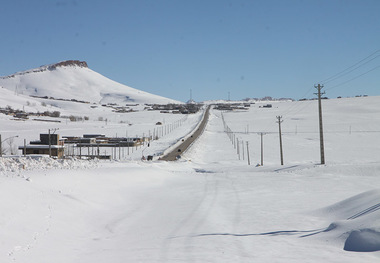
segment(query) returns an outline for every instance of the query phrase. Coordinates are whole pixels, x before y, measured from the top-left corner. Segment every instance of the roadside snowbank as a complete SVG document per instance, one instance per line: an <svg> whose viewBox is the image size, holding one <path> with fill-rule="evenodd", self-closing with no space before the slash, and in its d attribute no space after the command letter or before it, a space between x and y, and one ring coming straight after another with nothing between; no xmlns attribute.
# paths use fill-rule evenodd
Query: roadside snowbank
<svg viewBox="0 0 380 263"><path fill-rule="evenodd" d="M95 168L98 164L98 160L82 160L74 158L60 159L54 159L47 156L41 155L36 155L34 156L30 155L26 157L20 156L6 157L0 158L0 175L5 174L8 172L19 172L23 170L35 170L58 169L80 169Z"/></svg>

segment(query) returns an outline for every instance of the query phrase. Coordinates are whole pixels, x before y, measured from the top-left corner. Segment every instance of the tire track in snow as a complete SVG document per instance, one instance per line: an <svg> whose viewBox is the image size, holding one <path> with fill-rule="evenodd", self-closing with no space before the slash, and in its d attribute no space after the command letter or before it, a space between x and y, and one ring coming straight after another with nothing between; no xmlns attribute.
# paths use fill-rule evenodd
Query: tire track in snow
<svg viewBox="0 0 380 263"><path fill-rule="evenodd" d="M199 207L198 212L200 216L192 225L193 225L190 231L190 234L196 232L205 222L212 211L218 198L219 194L218 181L213 178L210 180L211 174L206 174L205 178L209 187L206 188L206 198L203 199L203 201ZM187 258L189 262L194 262L196 261L193 255L194 255L193 251L196 245L194 243L195 240L189 236L184 239L183 246L185 250L184 252L189 257Z"/></svg>
<svg viewBox="0 0 380 263"><path fill-rule="evenodd" d="M188 225L192 224L192 220L197 214L201 207L205 202L208 196L210 186L210 182L207 178L207 174L205 177L204 175L204 185L202 194L200 198L200 199L193 208L176 226L168 235L168 237L163 244L160 257L161 261L166 262L168 261L168 255L171 251L173 239L174 237L178 236L178 233L187 225Z"/></svg>
<svg viewBox="0 0 380 263"><path fill-rule="evenodd" d="M45 222L42 230L36 230L32 236L32 239L27 244L21 245L14 245L12 249L8 252L8 255L14 263L17 261L17 255L21 252L26 252L29 250L34 248L37 244L41 236L45 236L50 231L52 215L53 214L51 205L48 201L48 197L47 199L45 191L40 191L41 198L43 203L45 203L45 206L48 210L46 215L44 216ZM25 204L24 210L27 210L29 207L28 202L29 204L30 200L29 198Z"/></svg>
<svg viewBox="0 0 380 263"><path fill-rule="evenodd" d="M204 169L194 169L200 176L204 176L205 182L202 197L186 218L179 223L169 236L163 247L161 257L161 261L166 262L172 260L171 256L176 248L182 253L175 253L181 256L180 261L191 262L199 261L199 241L193 238L199 233L203 226L209 222L212 224L215 221L207 220L211 218L215 220L218 215L213 213L222 212L221 220L226 220L228 225L230 225L233 231L240 225L241 219L241 197L234 178L226 172L215 173L206 166ZM213 119L211 115L210 119L213 126L208 125L204 132L212 132L218 134L229 144L228 138L223 131L223 127L221 118L217 118ZM248 249L244 247L244 242L237 238L229 245L236 246L236 251L239 251L241 258L249 257ZM220 189L225 190L229 188L231 195L226 196L232 200L225 200L225 196L220 194ZM230 206L224 207L225 201L229 202ZM190 229L184 235L182 229ZM211 149L206 148L206 152L210 153ZM220 184L226 184L226 187L220 187ZM178 246L174 246L175 239ZM178 260L177 256L175 259Z"/></svg>
<svg viewBox="0 0 380 263"><path fill-rule="evenodd" d="M228 178L231 182L231 187L233 191L235 200L234 216L233 225L233 230L235 233L236 229L236 226L240 225L241 219L241 200L239 192L236 187L234 178L228 177ZM240 256L243 257L249 257L249 254L244 246L242 241L240 239L233 243L237 246L237 251L240 251Z"/></svg>
<svg viewBox="0 0 380 263"><path fill-rule="evenodd" d="M235 180L228 173L226 174L222 172L221 174L211 173L207 174L208 186L212 180L213 186L212 193L210 187L207 194L211 197L211 201L205 200L204 205L209 201L207 210L206 208L207 213L204 214L199 222L195 224L191 232L190 231L191 236L186 236L184 240L184 247L188 249L185 251L187 255L192 255L193 251L196 247L195 246L198 242L193 239L194 235L193 233L197 233L207 218L213 210L218 203L222 204L226 203L220 198L225 198L225 196L219 196L219 189L220 183L226 183L227 187L223 187L224 190L230 188L232 191L234 203L231 202L231 207L227 207L227 212L223 206L216 207L223 212L223 217L226 218L230 212L230 211L234 211L233 216L228 223L232 225L233 232L240 223L241 221L241 200L238 189L235 184ZM211 121L206 130L215 133L223 137L228 144L229 142L223 130L223 126L222 119L218 117L214 118L210 117ZM240 253L240 257L248 257L247 249L243 246L243 242L239 239L231 245L235 246ZM198 172L208 171L206 170L198 169L197 173ZM189 258L190 262L195 261L194 258ZM210 126L212 122L215 125ZM212 114L216 114L213 111Z"/></svg>
<svg viewBox="0 0 380 263"><path fill-rule="evenodd" d="M366 209L365 209L358 213L346 219L349 220L355 219L357 218L367 214L370 213L374 212L380 209L380 203L377 204L372 206Z"/></svg>

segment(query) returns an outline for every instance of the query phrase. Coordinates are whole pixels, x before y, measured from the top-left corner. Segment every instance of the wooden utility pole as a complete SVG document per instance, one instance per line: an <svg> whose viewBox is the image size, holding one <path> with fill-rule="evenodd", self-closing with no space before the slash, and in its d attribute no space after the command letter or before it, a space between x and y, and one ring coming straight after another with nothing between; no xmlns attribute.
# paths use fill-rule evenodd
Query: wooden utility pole
<svg viewBox="0 0 380 263"><path fill-rule="evenodd" d="M263 135L266 134L261 132L260 134L261 136L261 166L263 166Z"/></svg>
<svg viewBox="0 0 380 263"><path fill-rule="evenodd" d="M324 86L319 84L314 87L317 89L318 93L314 93L317 95L318 95L319 116L319 120L320 146L321 164L325 164L324 148L323 131L322 114L322 110L321 95L324 94L325 94L325 92L321 93L321 90L323 87Z"/></svg>
<svg viewBox="0 0 380 263"><path fill-rule="evenodd" d="M60 128L55 128L53 129L49 129L48 132L49 149L49 157L52 157L52 151L51 147L52 149L51 140L51 130L53 131L53 135L57 129L58 131L59 129ZM58 143L58 138L57 136L57 142L55 143ZM58 148L57 150L57 157L58 155Z"/></svg>
<svg viewBox="0 0 380 263"><path fill-rule="evenodd" d="M245 160L244 146L244 142L242 139L242 145L241 149L242 147L242 152L243 160Z"/></svg>
<svg viewBox="0 0 380 263"><path fill-rule="evenodd" d="M277 120L277 122L279 125L279 132L280 148L280 153L281 161L281 165L283 165L283 156L282 141L281 125L281 123L284 121L280 119L282 119L282 116L276 116Z"/></svg>
<svg viewBox="0 0 380 263"><path fill-rule="evenodd" d="M49 128L48 133L49 147L49 157L53 156L52 155L51 150L51 133Z"/></svg>
<svg viewBox="0 0 380 263"><path fill-rule="evenodd" d="M250 165L250 159L249 152L249 148L248 141L246 142L247 150L247 155L248 161L248 165Z"/></svg>

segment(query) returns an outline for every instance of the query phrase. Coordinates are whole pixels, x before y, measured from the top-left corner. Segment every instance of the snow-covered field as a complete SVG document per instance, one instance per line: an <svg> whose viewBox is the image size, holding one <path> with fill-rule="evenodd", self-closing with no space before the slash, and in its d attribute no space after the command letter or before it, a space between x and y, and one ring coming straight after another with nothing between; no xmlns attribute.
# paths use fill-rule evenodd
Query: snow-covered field
<svg viewBox="0 0 380 263"><path fill-rule="evenodd" d="M134 157L120 161L83 161L75 160L57 161L44 157L32 159L19 159L3 158L0 162L0 225L2 234L0 240L0 262L231 262L379 262L380 256L380 97L365 97L323 100L326 165L320 165L317 101L293 102L273 102L273 108L259 108L264 104L256 103L247 111L222 112L225 122L242 145L249 145L250 166L248 164L246 146L239 154L226 134L221 111L212 110L209 122L203 134L178 162L146 161L138 160L142 150ZM88 133L125 134L140 134L154 128L155 121L165 118L165 123L173 123L184 116L141 111L124 115L103 113L112 122L106 124L96 121L57 124L60 132L69 135ZM3 139L16 133L20 136L14 140L19 143L51 128L51 124L30 121L16 122L0 114L1 132ZM171 145L194 128L201 115L189 115L181 126L151 144L152 153L158 153ZM278 126L276 116L282 116L284 166L280 165ZM256 166L261 162L260 141L262 131L264 143L263 166ZM120 123L119 118L127 118L130 123Z"/></svg>

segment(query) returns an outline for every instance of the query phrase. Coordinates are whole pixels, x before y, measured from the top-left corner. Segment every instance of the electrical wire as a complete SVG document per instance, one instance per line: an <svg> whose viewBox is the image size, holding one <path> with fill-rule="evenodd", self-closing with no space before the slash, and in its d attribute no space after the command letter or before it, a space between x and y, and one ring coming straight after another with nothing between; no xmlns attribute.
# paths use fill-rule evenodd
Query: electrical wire
<svg viewBox="0 0 380 263"><path fill-rule="evenodd" d="M358 62L347 68L322 81L319 83L327 83L339 78L351 72L354 70L359 68L368 63L376 58L380 56L380 55L377 56L368 61L361 65L360 64L364 61L365 61L379 52L380 52L380 49L377 50ZM349 72L348 73L344 73L349 70L350 70ZM356 68L354 68L355 66ZM353 68L355 69L351 69Z"/></svg>
<svg viewBox="0 0 380 263"><path fill-rule="evenodd" d="M341 86L358 78L363 76L364 75L365 75L379 68L380 68L380 65L377 66L363 73L348 80L339 84L334 86L327 89L326 90L326 91L331 90L337 87Z"/></svg>
<svg viewBox="0 0 380 263"><path fill-rule="evenodd" d="M288 113L296 109L297 110L296 113L292 113L292 115L296 114L308 106L310 104L306 104L302 103L303 101L298 100L286 110L284 112L282 115L284 118L284 119L288 119ZM312 86L302 97L304 99L309 100L310 98L310 93L313 88ZM298 108L298 106L301 106L300 109L297 109Z"/></svg>
<svg viewBox="0 0 380 263"><path fill-rule="evenodd" d="M360 68L379 57L380 55L375 55L380 52L380 48L363 59L357 62L351 66L331 76L320 82L320 83L325 84L331 82L349 74L350 73ZM294 116L306 108L310 107L311 103L303 103L299 100L292 105L287 109L286 109L282 115L283 119L288 119L292 116ZM343 85L369 73L379 68L380 68L380 65L379 65L365 72L350 79L332 87L325 89L327 91ZM313 88L312 86L302 97L303 98L308 95ZM268 130L272 123L268 123L264 130ZM306 100L310 100L309 96Z"/></svg>
<svg viewBox="0 0 380 263"><path fill-rule="evenodd" d="M373 58L358 66L352 69L347 72L336 77L331 79L330 80L323 83L324 84L325 84L340 78L346 75L363 66L367 64L372 61L378 57L380 57L380 55L377 55L377 56Z"/></svg>

